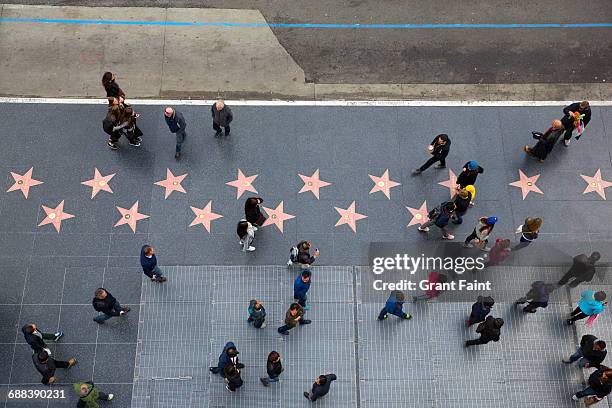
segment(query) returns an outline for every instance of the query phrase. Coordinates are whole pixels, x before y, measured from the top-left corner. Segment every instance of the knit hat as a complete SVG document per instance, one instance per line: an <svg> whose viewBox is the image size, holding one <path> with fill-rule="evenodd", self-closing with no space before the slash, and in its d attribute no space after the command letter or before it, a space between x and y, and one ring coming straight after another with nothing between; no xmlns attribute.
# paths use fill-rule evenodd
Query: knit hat
<svg viewBox="0 0 612 408"><path fill-rule="evenodd" d="M467 168L472 171L477 169L478 167L478 165L476 161L473 160L469 162Z"/></svg>
<svg viewBox="0 0 612 408"><path fill-rule="evenodd" d="M495 216L491 216L487 218L487 224L489 225L493 225L497 222L498 218Z"/></svg>

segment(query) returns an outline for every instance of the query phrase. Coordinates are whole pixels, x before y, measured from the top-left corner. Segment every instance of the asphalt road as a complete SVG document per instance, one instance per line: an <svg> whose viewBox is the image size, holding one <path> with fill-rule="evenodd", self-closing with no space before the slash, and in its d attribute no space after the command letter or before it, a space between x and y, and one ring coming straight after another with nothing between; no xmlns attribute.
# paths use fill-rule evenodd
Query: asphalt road
<svg viewBox="0 0 612 408"><path fill-rule="evenodd" d="M273 28L280 42L305 71L307 80L320 83L594 83L610 81L612 74L612 28L468 29L341 29ZM520 23L608 23L612 21L612 2L605 0L584 2L546 0L524 4L505 0L448 2L443 0L422 1L316 0L307 2L227 0L200 1L188 0L171 1L129 0L29 1L9 0L10 3L74 6L103 6L182 7L259 9L268 22L297 23L378 23L385 24L486 23L497 24Z"/></svg>

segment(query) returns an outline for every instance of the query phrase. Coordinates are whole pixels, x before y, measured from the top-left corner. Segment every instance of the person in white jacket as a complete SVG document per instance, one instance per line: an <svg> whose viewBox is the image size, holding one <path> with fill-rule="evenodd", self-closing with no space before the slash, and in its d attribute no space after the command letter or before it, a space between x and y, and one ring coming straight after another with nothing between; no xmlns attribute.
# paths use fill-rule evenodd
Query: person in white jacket
<svg viewBox="0 0 612 408"><path fill-rule="evenodd" d="M492 231L496 222L498 220L496 216L491 216L489 217L484 217L480 218L478 223L471 234L467 237L464 243L464 247L470 248L474 246L472 242L477 239L477 245L481 250L486 251L491 250L487 246L488 238Z"/></svg>
<svg viewBox="0 0 612 408"><path fill-rule="evenodd" d="M255 235L255 231L257 231L257 227L255 227L249 222L245 218L239 221L237 228L237 233L240 239L239 243L242 245L242 252L251 251L255 251L255 247L251 245L254 239Z"/></svg>

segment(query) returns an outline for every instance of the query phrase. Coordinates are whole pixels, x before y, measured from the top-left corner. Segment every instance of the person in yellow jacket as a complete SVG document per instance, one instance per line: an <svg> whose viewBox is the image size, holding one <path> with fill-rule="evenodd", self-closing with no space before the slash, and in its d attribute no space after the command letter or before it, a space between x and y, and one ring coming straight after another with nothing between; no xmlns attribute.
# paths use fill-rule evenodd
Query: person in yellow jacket
<svg viewBox="0 0 612 408"><path fill-rule="evenodd" d="M97 401L101 400L104 401L109 401L113 399L114 395L112 394L106 394L98 390L92 382L83 382L81 383L75 383L73 386L74 390L79 396L79 400L77 408L99 408L99 405Z"/></svg>

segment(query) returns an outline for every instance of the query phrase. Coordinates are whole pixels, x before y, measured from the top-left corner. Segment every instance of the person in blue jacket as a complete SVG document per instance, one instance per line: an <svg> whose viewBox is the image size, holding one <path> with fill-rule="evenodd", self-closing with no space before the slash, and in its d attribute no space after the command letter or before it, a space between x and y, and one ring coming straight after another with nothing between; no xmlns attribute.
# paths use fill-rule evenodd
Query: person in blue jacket
<svg viewBox="0 0 612 408"><path fill-rule="evenodd" d="M403 311L403 305L405 301L405 294L401 291L395 290L391 292L391 293L384 307L381 311L378 317L378 320L385 320L388 316L388 314L393 314L400 318L408 320L412 318L412 315Z"/></svg>
<svg viewBox="0 0 612 408"><path fill-rule="evenodd" d="M307 297L307 293L311 284L311 280L312 272L307 269L303 271L297 276L294 282L294 299L306 310L310 309L308 305L306 305Z"/></svg>
<svg viewBox="0 0 612 408"><path fill-rule="evenodd" d="M595 292L593 291L585 291L581 293L581 298L578 303L578 307L571 313L570 317L567 321L567 325L573 325L575 321L599 314L604 311L608 303L606 300L606 293L602 291Z"/></svg>
<svg viewBox="0 0 612 408"><path fill-rule="evenodd" d="M151 281L160 283L164 282L168 279L163 276L161 270L157 265L157 261L154 248L148 245L144 245L141 249L140 259L141 265L143 269L144 274L149 277Z"/></svg>
<svg viewBox="0 0 612 408"><path fill-rule="evenodd" d="M217 366L209 368L210 372L224 376L224 368L230 363L234 365L240 369L245 367L244 364L238 362L238 358L237 356L239 353L236 348L235 344L232 342L227 342L220 356L219 357Z"/></svg>

